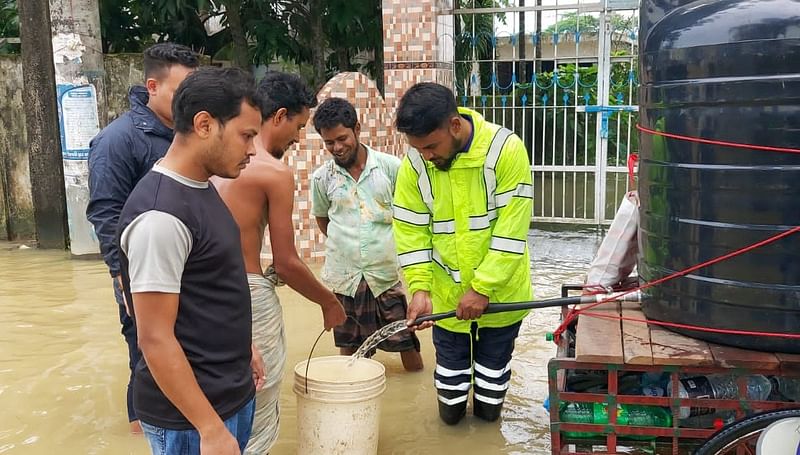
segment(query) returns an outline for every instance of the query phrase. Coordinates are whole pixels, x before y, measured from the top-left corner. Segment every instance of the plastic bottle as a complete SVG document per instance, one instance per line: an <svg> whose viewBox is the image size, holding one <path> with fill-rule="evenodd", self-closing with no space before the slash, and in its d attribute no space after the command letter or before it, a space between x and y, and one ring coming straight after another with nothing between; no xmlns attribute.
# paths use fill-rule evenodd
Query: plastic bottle
<svg viewBox="0 0 800 455"><path fill-rule="evenodd" d="M689 428L698 428L707 429L713 428L718 429L725 425L732 423L736 420L736 411L732 410L719 410L719 411L709 414L691 416L684 419L680 419L679 426Z"/></svg>
<svg viewBox="0 0 800 455"><path fill-rule="evenodd" d="M684 398L739 399L739 391L736 376L710 375L708 376L698 376L683 378L679 380L679 397ZM748 376L747 399L761 401L768 399L772 389L772 384L769 379L762 375ZM680 407L680 418L685 419L692 416L714 413L714 408L698 408ZM672 385L671 380L667 386L667 392L671 397L672 391Z"/></svg>
<svg viewBox="0 0 800 455"><path fill-rule="evenodd" d="M800 379L796 378L773 377L771 378L773 386L787 399L796 402L800 402Z"/></svg>
<svg viewBox="0 0 800 455"><path fill-rule="evenodd" d="M665 395L664 389L658 386L654 385L643 385L641 388L641 395L655 397L661 397Z"/></svg>
<svg viewBox="0 0 800 455"><path fill-rule="evenodd" d="M617 406L617 425L668 427L672 425L672 417L666 409L653 406L621 404ZM608 424L608 412L606 403L584 403L572 402L562 404L559 413L559 417L562 422L571 423ZM591 437L597 434L586 432L564 432L569 437ZM642 436L625 436L637 439L653 439L656 437Z"/></svg>
<svg viewBox="0 0 800 455"><path fill-rule="evenodd" d="M669 380L670 375L667 373L650 372L642 373L641 379L641 383L643 387L649 386L653 386L661 388L663 390Z"/></svg>

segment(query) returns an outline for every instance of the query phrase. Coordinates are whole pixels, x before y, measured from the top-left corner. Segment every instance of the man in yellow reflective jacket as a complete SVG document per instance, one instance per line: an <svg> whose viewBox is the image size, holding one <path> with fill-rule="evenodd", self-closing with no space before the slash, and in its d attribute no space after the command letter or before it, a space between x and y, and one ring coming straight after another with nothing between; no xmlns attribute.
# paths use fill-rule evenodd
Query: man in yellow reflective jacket
<svg viewBox="0 0 800 455"><path fill-rule="evenodd" d="M408 311L409 321L426 314L456 310L457 318L442 320L432 329L437 365L434 373L440 416L447 424L457 424L466 413L469 391L474 383L473 414L491 422L499 417L510 380L510 363L515 340L526 311L505 312L482 315L489 302L499 304L531 300L532 296L528 247L526 241L532 213L532 189L529 157L521 139L509 130L488 122L478 112L457 107L453 93L441 84L419 83L410 88L400 101L396 118L397 130L405 134L412 148L401 163L395 190L393 227L400 264L403 268L412 298Z"/></svg>

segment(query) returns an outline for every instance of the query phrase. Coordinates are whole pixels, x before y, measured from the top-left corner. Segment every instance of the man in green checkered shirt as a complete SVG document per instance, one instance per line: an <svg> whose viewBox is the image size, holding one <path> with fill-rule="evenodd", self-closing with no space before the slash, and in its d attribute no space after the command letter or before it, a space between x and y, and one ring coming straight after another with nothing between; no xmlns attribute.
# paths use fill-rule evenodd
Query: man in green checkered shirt
<svg viewBox="0 0 800 455"><path fill-rule="evenodd" d="M348 316L347 321L334 329L335 344L343 355L352 355L367 337L387 324L406 319L407 301L400 277L392 230L392 200L400 159L374 150L359 141L360 127L354 107L345 99L331 98L322 103L314 114L313 123L333 158L315 171L311 182L313 202L312 212L321 230L326 236L326 259L321 278L336 294L342 303ZM404 367L409 371L419 370L423 367L417 335L404 330L382 342L377 348L391 352L400 352Z"/></svg>

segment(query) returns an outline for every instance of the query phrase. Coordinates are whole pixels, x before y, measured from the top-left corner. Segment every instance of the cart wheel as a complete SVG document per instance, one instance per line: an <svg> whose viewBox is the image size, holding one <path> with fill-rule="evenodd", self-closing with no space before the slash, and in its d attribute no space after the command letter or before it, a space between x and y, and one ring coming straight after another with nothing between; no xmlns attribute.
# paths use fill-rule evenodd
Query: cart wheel
<svg viewBox="0 0 800 455"><path fill-rule="evenodd" d="M745 454L756 455L756 445L760 435L771 424L783 419L800 417L800 409L790 409L786 410L771 411L753 415L725 426L712 436L696 451L694 455L734 455Z"/></svg>

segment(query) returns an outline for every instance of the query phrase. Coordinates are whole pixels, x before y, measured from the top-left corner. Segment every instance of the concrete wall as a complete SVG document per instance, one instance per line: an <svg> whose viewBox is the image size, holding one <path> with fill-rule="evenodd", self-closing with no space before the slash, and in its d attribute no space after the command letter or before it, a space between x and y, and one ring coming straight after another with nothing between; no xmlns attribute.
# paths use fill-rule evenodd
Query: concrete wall
<svg viewBox="0 0 800 455"><path fill-rule="evenodd" d="M331 80L319 93L319 100L332 96L345 97L356 105L362 124L362 141L388 153L402 156L406 146L403 140L393 129L392 122L397 102L410 85L423 81L434 81L452 87L453 75L453 31L452 0L382 0L384 35L384 66L385 98L381 97L373 82L358 73L343 73ZM4 158L0 173L6 180L0 179L0 209L4 203L10 216L0 217L0 233L4 230L3 221L12 238L32 238L33 221L24 130L21 97L21 71L17 60L0 60L0 157ZM311 261L321 261L324 256L323 239L310 215L310 200L308 192L308 177L327 157L320 140L309 124L297 148L287 155L287 163L296 170L295 213L296 241L301 258ZM129 86L142 83L141 55L105 56L107 112L100 112L101 123L105 117L110 121L128 108L127 94ZM262 257L265 262L270 260L268 243Z"/></svg>
<svg viewBox="0 0 800 455"><path fill-rule="evenodd" d="M128 91L132 85L144 85L144 75L142 67L142 58L141 54L116 54L114 55L106 55L104 59L104 65L106 73L106 87L107 117L109 122L116 118L129 109Z"/></svg>
<svg viewBox="0 0 800 455"><path fill-rule="evenodd" d="M28 154L26 146L25 117L22 96L22 76L21 57L0 55L0 188L1 195L0 218L0 235L11 240L24 240L33 238L34 232L33 206L29 171Z"/></svg>
<svg viewBox="0 0 800 455"><path fill-rule="evenodd" d="M34 238L35 232L27 147L26 142L24 107L22 101L22 69L20 56L0 55L0 239L21 240L29 240ZM106 118L112 120L129 108L127 95L130 85L142 84L141 54L121 54L105 56L106 80L106 91L108 112L100 113L101 123Z"/></svg>

